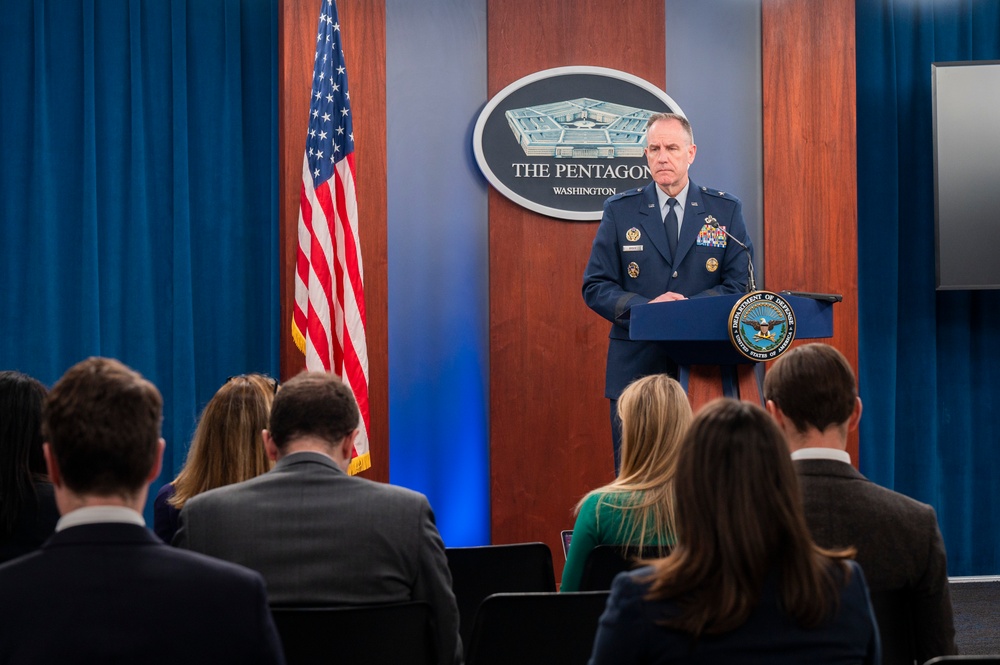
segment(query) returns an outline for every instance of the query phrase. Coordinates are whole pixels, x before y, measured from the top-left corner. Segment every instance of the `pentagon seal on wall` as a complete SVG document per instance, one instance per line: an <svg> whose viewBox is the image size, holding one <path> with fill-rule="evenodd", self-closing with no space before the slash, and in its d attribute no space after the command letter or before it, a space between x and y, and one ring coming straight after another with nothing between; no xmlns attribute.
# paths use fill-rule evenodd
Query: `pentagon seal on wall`
<svg viewBox="0 0 1000 665"><path fill-rule="evenodd" d="M648 81L619 70L588 66L568 66L539 71L512 82L487 102L474 125L473 146L476 161L487 180L498 192L522 207L547 216L570 221L595 221L601 218L605 199L646 185L652 179L644 155L646 122L654 112L684 113L666 93Z"/></svg>

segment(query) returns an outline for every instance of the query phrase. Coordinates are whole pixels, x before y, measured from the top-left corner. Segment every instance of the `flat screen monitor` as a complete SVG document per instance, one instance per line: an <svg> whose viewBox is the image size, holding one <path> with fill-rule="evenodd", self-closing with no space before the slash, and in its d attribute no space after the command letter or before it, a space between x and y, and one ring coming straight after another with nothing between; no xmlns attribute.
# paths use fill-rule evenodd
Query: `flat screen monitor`
<svg viewBox="0 0 1000 665"><path fill-rule="evenodd" d="M1000 61L932 63L932 84L935 197L936 262L937 286L939 290L1000 289Z"/></svg>

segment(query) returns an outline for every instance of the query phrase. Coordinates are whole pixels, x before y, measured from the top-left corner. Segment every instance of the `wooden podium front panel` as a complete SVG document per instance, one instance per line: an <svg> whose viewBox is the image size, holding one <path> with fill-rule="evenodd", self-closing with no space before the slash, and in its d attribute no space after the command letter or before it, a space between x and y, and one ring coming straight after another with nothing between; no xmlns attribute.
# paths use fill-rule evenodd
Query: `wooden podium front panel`
<svg viewBox="0 0 1000 665"><path fill-rule="evenodd" d="M692 410L696 412L706 404L722 395L722 374L719 366L705 365L694 365L689 368L687 391Z"/></svg>
<svg viewBox="0 0 1000 665"><path fill-rule="evenodd" d="M582 277L598 223L550 219L521 207L491 189L489 197L490 285L490 403L492 543L543 541L552 549L559 579L562 561L559 531L574 526L573 506L585 492L614 478L608 402L602 395L609 323L587 308L581 295ZM523 0L488 0L488 94L492 96L517 79L543 69L573 65L601 66L622 70L663 86L665 74L664 3L660 0L638 0L625 4L599 0L531 2Z"/></svg>
<svg viewBox="0 0 1000 665"><path fill-rule="evenodd" d="M763 406L761 391L758 382L754 363L731 367L727 366L697 365L689 366L687 372L687 392L693 410L696 414L704 405L725 395L726 382L731 382L734 394L728 396Z"/></svg>

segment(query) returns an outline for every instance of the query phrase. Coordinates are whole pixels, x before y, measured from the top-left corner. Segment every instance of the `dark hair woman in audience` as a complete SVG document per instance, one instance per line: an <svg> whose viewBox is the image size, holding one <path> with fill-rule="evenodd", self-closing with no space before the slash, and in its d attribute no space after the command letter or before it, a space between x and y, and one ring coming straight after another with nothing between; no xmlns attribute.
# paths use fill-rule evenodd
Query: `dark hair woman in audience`
<svg viewBox="0 0 1000 665"><path fill-rule="evenodd" d="M719 399L705 407L694 420L682 444L675 481L677 544L670 555L644 568L617 576L599 625L591 661L593 665L609 663L827 664L879 663L881 656L871 605L861 569L848 558L853 552L824 550L813 543L804 519L797 479L782 434L768 414L755 404Z"/></svg>
<svg viewBox="0 0 1000 665"><path fill-rule="evenodd" d="M170 543L179 526L179 514L187 500L205 491L253 478L269 470L274 463L267 457L262 438L262 430L266 429L273 399L278 387L277 381L265 375L255 373L232 377L219 389L206 406L194 434L185 465L173 482L161 487L154 501L154 531L165 542Z"/></svg>
<svg viewBox="0 0 1000 665"><path fill-rule="evenodd" d="M42 447L41 424L42 402L48 390L36 379L16 371L1 371L0 376L0 562L9 560L36 549L52 534L59 517L52 486L47 479Z"/></svg>
<svg viewBox="0 0 1000 665"><path fill-rule="evenodd" d="M643 548L647 546L662 546L665 555L674 540L674 493L673 484L680 442L690 423L692 416L688 397L678 382L663 373L640 378L629 385L619 397L617 407L622 426L621 467L618 477L611 483L588 493L577 506L578 513L560 587L561 591L578 591L585 562L593 548L602 544L627 545Z"/></svg>

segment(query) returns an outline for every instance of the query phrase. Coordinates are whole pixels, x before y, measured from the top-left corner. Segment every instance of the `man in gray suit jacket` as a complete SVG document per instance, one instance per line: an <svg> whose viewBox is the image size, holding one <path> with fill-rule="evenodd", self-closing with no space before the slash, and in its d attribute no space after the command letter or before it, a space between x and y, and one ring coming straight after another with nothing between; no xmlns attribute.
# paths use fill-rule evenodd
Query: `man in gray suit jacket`
<svg viewBox="0 0 1000 665"><path fill-rule="evenodd" d="M277 462L272 470L253 479L202 493L186 502L173 544L245 566L263 573L271 605L359 605L421 600L429 602L434 620L438 661L444 665L461 662L458 612L443 544L426 496L413 491L347 475L360 417L352 391L334 376L322 373L302 373L285 384L276 394L264 440L268 455Z"/></svg>
<svg viewBox="0 0 1000 665"><path fill-rule="evenodd" d="M775 361L766 375L764 385L765 405L784 431L801 484L807 521L816 543L825 548L854 547L869 586L882 638L883 658L885 665L923 663L932 657L956 653L952 611L948 587L945 550L933 507L872 483L853 467L846 449L848 433L857 427L863 409L852 368L842 353L826 344L809 344L792 349Z"/></svg>

